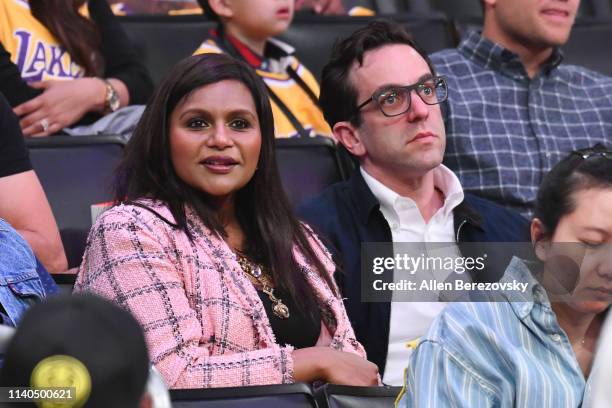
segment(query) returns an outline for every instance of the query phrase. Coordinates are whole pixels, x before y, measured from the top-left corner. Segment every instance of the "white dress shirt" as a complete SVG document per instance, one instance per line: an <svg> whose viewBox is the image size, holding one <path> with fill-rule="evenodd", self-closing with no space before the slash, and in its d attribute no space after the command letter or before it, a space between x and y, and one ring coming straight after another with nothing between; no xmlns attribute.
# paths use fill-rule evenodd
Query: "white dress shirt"
<svg viewBox="0 0 612 408"><path fill-rule="evenodd" d="M380 209L391 230L393 242L436 242L455 243L453 209L463 201L464 195L461 185L456 175L443 164L434 169L434 186L444 194L444 203L427 223L415 203L411 198L401 196L367 173L364 169L359 168L366 183L380 204ZM391 305L391 311L388 350L383 382L390 385L403 385L403 374L408 362L412 350L406 346L407 342L414 340L425 334L431 323L445 306L445 302L401 302L393 301ZM454 255L459 255L458 246L454 245L447 250Z"/></svg>

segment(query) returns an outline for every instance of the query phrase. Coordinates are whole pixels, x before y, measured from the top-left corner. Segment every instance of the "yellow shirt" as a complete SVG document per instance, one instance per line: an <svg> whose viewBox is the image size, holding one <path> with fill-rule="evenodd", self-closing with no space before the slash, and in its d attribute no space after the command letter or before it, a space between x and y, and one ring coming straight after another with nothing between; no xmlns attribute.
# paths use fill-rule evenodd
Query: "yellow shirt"
<svg viewBox="0 0 612 408"><path fill-rule="evenodd" d="M293 56L289 54L280 60L272 60L270 65L276 65L278 69L272 68L268 70L254 69L268 86L283 102L298 120L311 137L318 135L332 137L332 133L320 109L311 99L308 95L287 73L282 67L290 66L317 96L319 92L319 86L312 73ZM276 104L270 99L274 118L276 138L298 137L299 133ZM223 53L223 50L219 47L214 39L210 38L204 41L194 53L194 55L209 53ZM291 52L291 47L277 40L270 40L275 46Z"/></svg>
<svg viewBox="0 0 612 408"><path fill-rule="evenodd" d="M31 15L28 2L24 0L0 0L0 42L11 55L11 59L19 68L22 77L25 81L56 80L64 80L78 78L84 76L84 69L74 62L71 57L44 25Z"/></svg>

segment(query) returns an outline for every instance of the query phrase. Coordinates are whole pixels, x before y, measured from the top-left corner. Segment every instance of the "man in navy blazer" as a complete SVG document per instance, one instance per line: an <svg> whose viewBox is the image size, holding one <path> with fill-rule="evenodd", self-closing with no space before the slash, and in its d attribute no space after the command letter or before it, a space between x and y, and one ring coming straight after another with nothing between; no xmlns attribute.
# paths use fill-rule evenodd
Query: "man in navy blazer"
<svg viewBox="0 0 612 408"><path fill-rule="evenodd" d="M431 322L444 306L443 302L363 302L361 298L361 243L368 242L448 242L464 256L462 245L469 242L528 242L528 222L518 214L475 196L464 193L456 176L442 164L446 140L444 124L439 104L445 100L448 92L444 78L436 76L428 57L400 26L383 22L375 22L339 42L323 72L320 101L323 112L336 138L359 162L359 168L348 181L332 185L320 195L304 204L297 212L326 240L341 270L337 278L345 300L345 305L359 341L364 345L369 359L378 365L385 384L401 385L410 352L405 343L424 334ZM499 259L500 268L504 269L509 259Z"/></svg>

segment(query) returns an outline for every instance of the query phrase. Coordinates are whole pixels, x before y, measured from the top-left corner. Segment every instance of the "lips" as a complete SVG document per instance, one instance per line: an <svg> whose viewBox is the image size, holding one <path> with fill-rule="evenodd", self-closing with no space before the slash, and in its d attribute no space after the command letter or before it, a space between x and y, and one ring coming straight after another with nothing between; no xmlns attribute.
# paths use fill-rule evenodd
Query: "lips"
<svg viewBox="0 0 612 408"><path fill-rule="evenodd" d="M278 9L276 13L278 15L276 16L284 17L288 17L290 13L290 11L288 7L285 7Z"/></svg>
<svg viewBox="0 0 612 408"><path fill-rule="evenodd" d="M231 171L235 165L239 164L239 162L232 158L227 156L210 156L199 162L200 164L207 168L210 171L214 173L223 174L227 173Z"/></svg>
<svg viewBox="0 0 612 408"><path fill-rule="evenodd" d="M426 141L432 139L436 137L435 134L434 134L430 132L421 132L417 134L409 143L420 141Z"/></svg>
<svg viewBox="0 0 612 408"><path fill-rule="evenodd" d="M600 287L596 287L598 288L592 288L591 290L603 293L612 294L612 288Z"/></svg>
<svg viewBox="0 0 612 408"><path fill-rule="evenodd" d="M557 19L566 19L569 17L570 13L566 10L555 8L546 8L541 11L541 13L548 17L549 17Z"/></svg>

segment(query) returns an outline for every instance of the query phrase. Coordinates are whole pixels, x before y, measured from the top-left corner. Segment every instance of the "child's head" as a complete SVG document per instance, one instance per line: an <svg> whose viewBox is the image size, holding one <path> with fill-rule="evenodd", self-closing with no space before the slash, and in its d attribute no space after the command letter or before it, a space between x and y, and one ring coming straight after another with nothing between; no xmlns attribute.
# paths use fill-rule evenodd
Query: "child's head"
<svg viewBox="0 0 612 408"><path fill-rule="evenodd" d="M197 0L207 16L218 21L226 27L231 27L231 31L251 39L260 40L266 40L272 37L279 35L287 30L293 18L294 8L294 0Z"/></svg>

